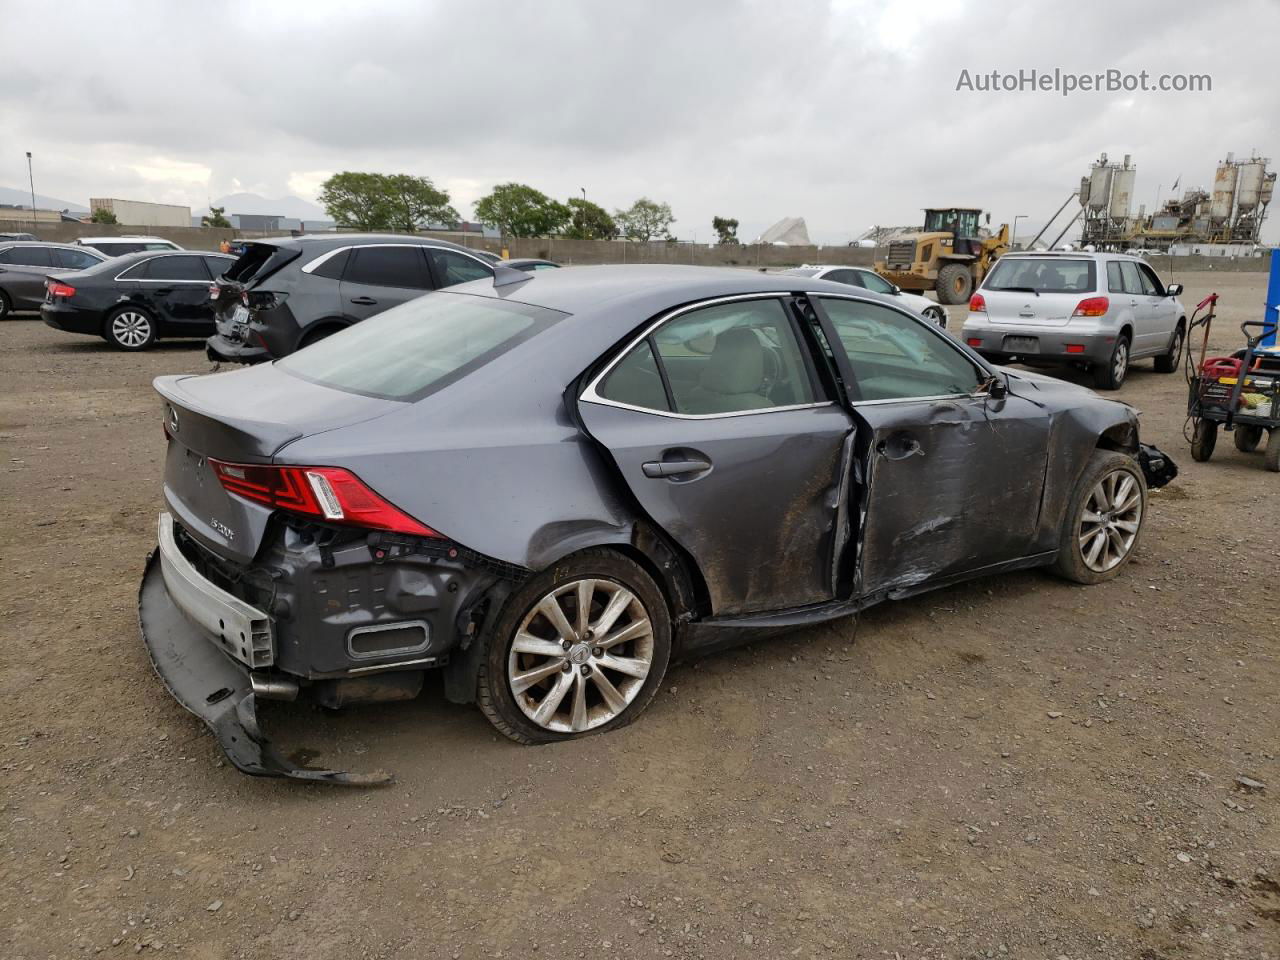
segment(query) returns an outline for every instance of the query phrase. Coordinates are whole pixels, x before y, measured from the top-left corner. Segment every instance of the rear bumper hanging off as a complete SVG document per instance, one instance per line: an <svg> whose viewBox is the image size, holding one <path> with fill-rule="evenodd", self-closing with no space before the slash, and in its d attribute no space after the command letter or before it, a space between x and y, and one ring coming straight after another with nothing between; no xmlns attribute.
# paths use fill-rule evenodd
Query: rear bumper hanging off
<svg viewBox="0 0 1280 960"><path fill-rule="evenodd" d="M306 768L291 763L274 748L261 732L256 717L256 699L249 670L219 650L173 601L165 584L159 549L149 556L139 592L139 620L143 639L156 672L175 699L210 728L230 762L241 771L250 775L356 785L375 785L391 782L391 775L381 772L366 774Z"/></svg>

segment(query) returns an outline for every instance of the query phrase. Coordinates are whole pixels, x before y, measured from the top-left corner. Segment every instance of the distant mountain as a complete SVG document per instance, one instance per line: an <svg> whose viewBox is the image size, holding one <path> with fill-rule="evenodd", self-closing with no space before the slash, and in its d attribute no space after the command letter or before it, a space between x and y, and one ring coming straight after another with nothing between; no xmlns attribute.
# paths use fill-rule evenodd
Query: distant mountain
<svg viewBox="0 0 1280 960"><path fill-rule="evenodd" d="M85 205L43 195L37 193L35 199L38 209L67 210L77 213L89 213L89 208ZM0 186L0 204L30 206L31 202L31 195L29 189L20 189Z"/></svg>
<svg viewBox="0 0 1280 960"><path fill-rule="evenodd" d="M293 195L273 199L252 193L236 193L214 200L212 205L224 208L227 215L240 214L274 215L306 221L328 219L325 211L317 205ZM207 209L197 213L208 213Z"/></svg>

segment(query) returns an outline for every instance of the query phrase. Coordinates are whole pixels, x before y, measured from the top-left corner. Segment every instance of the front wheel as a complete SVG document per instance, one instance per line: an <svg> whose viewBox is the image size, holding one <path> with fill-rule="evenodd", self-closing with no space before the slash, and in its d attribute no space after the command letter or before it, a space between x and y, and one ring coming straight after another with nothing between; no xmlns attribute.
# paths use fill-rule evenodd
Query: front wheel
<svg viewBox="0 0 1280 960"><path fill-rule="evenodd" d="M1130 348L1128 337L1120 336L1116 340L1111 356L1106 363L1095 365L1093 369L1093 380L1095 389L1104 390L1112 390L1119 389L1125 381L1129 365Z"/></svg>
<svg viewBox="0 0 1280 960"><path fill-rule="evenodd" d="M106 320L104 330L108 342L125 351L139 351L149 348L156 340L155 324L149 313L137 307L127 306L114 311Z"/></svg>
<svg viewBox="0 0 1280 960"><path fill-rule="evenodd" d="M639 564L610 550L592 549L571 557L529 581L508 598L486 636L486 649L478 678L477 699L484 714L502 734L520 743L557 741L617 728L634 720L648 705L663 680L671 652L671 623L666 601L653 579Z"/></svg>
<svg viewBox="0 0 1280 960"><path fill-rule="evenodd" d="M939 306L926 308L923 312L924 317L934 323L942 329L946 330L947 320L947 313Z"/></svg>
<svg viewBox="0 0 1280 960"><path fill-rule="evenodd" d="M1219 426L1216 422L1201 419L1196 422L1193 432L1191 446L1191 452L1193 459L1197 462L1209 462L1215 448Z"/></svg>
<svg viewBox="0 0 1280 960"><path fill-rule="evenodd" d="M1083 584L1094 584L1113 579L1130 559L1139 541L1147 500L1147 489L1140 466L1133 457L1117 451L1095 450L1078 483L1063 520L1059 550L1052 569L1062 577Z"/></svg>
<svg viewBox="0 0 1280 960"><path fill-rule="evenodd" d="M1155 370L1161 373L1172 373L1177 371L1180 367L1185 336L1184 329L1181 322L1175 331L1168 351L1164 354L1156 357L1154 362Z"/></svg>

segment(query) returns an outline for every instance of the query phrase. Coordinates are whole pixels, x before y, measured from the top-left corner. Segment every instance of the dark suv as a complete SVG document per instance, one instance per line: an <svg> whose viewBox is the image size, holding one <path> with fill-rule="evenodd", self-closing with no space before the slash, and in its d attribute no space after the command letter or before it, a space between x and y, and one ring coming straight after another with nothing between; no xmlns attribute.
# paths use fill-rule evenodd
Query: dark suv
<svg viewBox="0 0 1280 960"><path fill-rule="evenodd" d="M207 341L207 355L213 360L251 363L283 356L357 322L433 290L493 275L493 266L476 251L446 241L414 236L341 234L277 238L249 242L234 266L211 287L211 295L216 301L216 334Z"/></svg>

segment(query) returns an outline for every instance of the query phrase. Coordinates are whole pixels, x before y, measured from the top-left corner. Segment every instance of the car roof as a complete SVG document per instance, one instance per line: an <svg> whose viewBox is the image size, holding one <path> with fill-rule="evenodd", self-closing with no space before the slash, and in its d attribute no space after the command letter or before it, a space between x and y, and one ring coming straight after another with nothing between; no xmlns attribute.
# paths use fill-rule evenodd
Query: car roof
<svg viewBox="0 0 1280 960"><path fill-rule="evenodd" d="M116 236L78 237L78 242L85 244L90 244L104 242L127 241L143 241L154 242L173 243L175 242L162 237L147 235L120 235Z"/></svg>
<svg viewBox="0 0 1280 960"><path fill-rule="evenodd" d="M569 314L613 319L624 327L635 322L636 317L651 315L683 303L728 296L757 293L786 293L804 290L856 295L900 307L893 298L836 282L735 268L660 264L633 264L629 265L581 266L570 269L531 272L524 281L495 287L491 280L483 279L449 288L453 292L511 300L556 310Z"/></svg>
<svg viewBox="0 0 1280 960"><path fill-rule="evenodd" d="M1068 259L1090 259L1101 260L1105 259L1128 260L1142 260L1142 258L1127 254L1121 253L1098 251L1075 251L1048 250L1044 251L1013 251L1003 254L1000 259L1042 258L1051 259L1059 258Z"/></svg>
<svg viewBox="0 0 1280 960"><path fill-rule="evenodd" d="M15 247L43 247L75 250L83 252L82 248L74 244L61 243L48 241L12 240L8 240L0 238L0 245L6 248Z"/></svg>
<svg viewBox="0 0 1280 960"><path fill-rule="evenodd" d="M485 252L472 249L460 244L438 238L413 234L375 233L325 233L294 236L268 237L246 241L250 243L297 249L322 250L335 249L343 247L379 243L404 243L428 246L435 246L459 250L474 255Z"/></svg>

